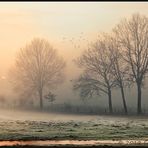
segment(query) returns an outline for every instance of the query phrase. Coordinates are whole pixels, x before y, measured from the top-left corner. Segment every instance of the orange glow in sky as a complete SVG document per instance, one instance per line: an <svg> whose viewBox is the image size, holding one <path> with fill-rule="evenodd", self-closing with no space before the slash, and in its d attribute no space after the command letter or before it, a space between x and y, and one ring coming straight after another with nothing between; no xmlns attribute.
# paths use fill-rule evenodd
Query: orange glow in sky
<svg viewBox="0 0 148 148"><path fill-rule="evenodd" d="M0 2L0 65L0 75L5 78L7 71L14 61L16 52L28 42L35 37L42 37L48 39L54 47L58 49L60 54L69 62L82 51L85 46L83 45L87 43L87 40L90 40L96 37L99 32L108 32L124 17L132 16L131 15L136 12L147 15L148 13L148 2L85 2ZM75 44L81 45L81 47L75 47ZM72 73L74 71L68 70Z"/></svg>

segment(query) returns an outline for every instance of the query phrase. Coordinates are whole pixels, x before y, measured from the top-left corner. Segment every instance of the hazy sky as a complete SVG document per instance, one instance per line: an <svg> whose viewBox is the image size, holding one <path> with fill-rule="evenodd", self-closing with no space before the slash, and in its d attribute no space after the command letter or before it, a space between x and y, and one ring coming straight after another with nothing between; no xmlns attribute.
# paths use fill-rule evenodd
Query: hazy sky
<svg viewBox="0 0 148 148"><path fill-rule="evenodd" d="M85 43L89 40L95 39L100 32L108 32L124 17L128 17L137 12L147 15L148 13L148 2L0 2L0 75L3 79L7 72L7 71L14 61L16 52L28 42L35 37L43 37L49 40L54 47L58 49L60 54L67 60L67 70L69 73L69 79L71 75L74 76L76 72L74 67L70 65L72 59L79 55L84 48ZM76 44L81 45L79 48L74 46Z"/></svg>
<svg viewBox="0 0 148 148"><path fill-rule="evenodd" d="M132 13L139 12L143 14L148 14L148 3L142 3L116 2L82 2L22 2L0 2L0 57L1 61L0 68L0 74L3 75L11 63L13 62L15 53L21 47L22 47L34 37L42 37L46 38L57 48L58 48L60 53L66 57L69 57L75 54L79 49L75 49L68 41L73 37L74 42L78 42L79 37L81 34L87 39L94 37L100 32L109 31L119 22L122 17L126 17L131 15Z"/></svg>

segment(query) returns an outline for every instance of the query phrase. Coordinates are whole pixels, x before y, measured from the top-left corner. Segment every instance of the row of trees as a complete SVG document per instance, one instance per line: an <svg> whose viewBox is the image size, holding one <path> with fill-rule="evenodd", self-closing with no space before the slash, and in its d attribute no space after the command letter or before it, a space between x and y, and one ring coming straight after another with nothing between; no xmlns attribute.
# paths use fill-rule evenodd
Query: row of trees
<svg viewBox="0 0 148 148"><path fill-rule="evenodd" d="M110 34L104 34L94 43L86 50L84 52L80 58L78 58L76 62L80 68L83 68L84 70L83 74L75 81L74 89L79 90L82 97L90 97L95 94L100 95L102 92L108 94L109 110L112 114L112 89L119 87L121 91L122 100L125 113L128 113L127 108L126 99L124 93L124 89L126 86L130 86L134 83L136 83L137 89L137 113L140 114L142 113L141 104L142 87L144 83L144 80L147 74L148 70L148 18L139 14L134 14L129 20L125 19L120 22L113 30Z"/></svg>
<svg viewBox="0 0 148 148"><path fill-rule="evenodd" d="M112 114L112 88L120 88L123 104L124 109L126 114L128 112L124 90L125 86L130 86L135 82L137 86L137 113L140 114L142 113L141 104L142 87L148 70L148 17L137 14L134 14L129 20L125 19L120 22L113 30L110 34L104 34L99 36L98 40L89 46L84 52L76 61L78 66L83 69L83 72L77 80L75 80L74 89L80 91L80 96L84 98L88 97L92 97L92 95L99 95L103 93L108 95L109 110ZM35 94L38 95L40 102L40 108L43 109L43 98L46 93L45 98L55 96L49 91L63 81L64 75L65 62L62 57L58 56L56 50L51 46L47 40L35 38L30 44L28 44L18 52L15 65L11 72L12 81L17 91L18 89L22 96L30 96ZM48 93L51 95L48 97Z"/></svg>

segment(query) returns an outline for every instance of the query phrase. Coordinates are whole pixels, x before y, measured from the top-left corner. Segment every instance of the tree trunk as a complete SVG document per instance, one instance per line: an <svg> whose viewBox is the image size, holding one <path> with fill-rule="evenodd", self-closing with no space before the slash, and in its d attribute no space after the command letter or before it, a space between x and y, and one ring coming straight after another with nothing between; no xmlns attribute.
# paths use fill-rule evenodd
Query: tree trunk
<svg viewBox="0 0 148 148"><path fill-rule="evenodd" d="M126 115L128 113L127 108L125 97L124 92L123 86L121 84L120 89L121 87L121 92L123 103L124 111Z"/></svg>
<svg viewBox="0 0 148 148"><path fill-rule="evenodd" d="M108 89L108 93L109 105L109 112L112 113L112 104L111 91L109 87Z"/></svg>
<svg viewBox="0 0 148 148"><path fill-rule="evenodd" d="M138 95L137 102L137 114L141 114L142 113L141 104L141 84L139 83L137 83L137 91Z"/></svg>
<svg viewBox="0 0 148 148"><path fill-rule="evenodd" d="M43 100L42 95L43 97L42 92L42 90L40 90L39 93L40 104L40 108L42 111L43 107Z"/></svg>

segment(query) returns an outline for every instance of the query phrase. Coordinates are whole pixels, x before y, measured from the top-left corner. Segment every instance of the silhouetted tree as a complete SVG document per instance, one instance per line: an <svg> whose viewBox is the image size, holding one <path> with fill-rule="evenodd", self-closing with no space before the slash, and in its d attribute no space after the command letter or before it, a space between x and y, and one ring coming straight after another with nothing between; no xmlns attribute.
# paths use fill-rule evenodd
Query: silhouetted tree
<svg viewBox="0 0 148 148"><path fill-rule="evenodd" d="M23 48L21 48L17 55L16 59L15 66L11 71L11 75L13 78L13 82L15 86L16 89L22 92L29 93L36 93L39 97L40 103L40 107L42 110L43 106L43 94L48 90L55 87L56 85L64 81L63 80L65 63L62 57L59 57L55 49L51 46L47 40L43 39L35 38L28 44Z"/></svg>
<svg viewBox="0 0 148 148"><path fill-rule="evenodd" d="M123 20L116 26L114 30L116 34L116 37L120 46L120 48L123 52L123 56L125 61L129 64L130 68L129 75L134 82L136 82L137 88L137 113L140 114L142 113L141 103L142 87L143 83L147 73L148 67L148 18L145 16L139 14L135 14L129 19L125 19Z"/></svg>
<svg viewBox="0 0 148 148"><path fill-rule="evenodd" d="M79 89L80 91L80 96L85 98L86 97L90 97L95 94L96 95L100 95L101 92L106 93L108 96L109 110L111 114L112 112L112 97L111 88L115 86L115 82L114 75L111 73L113 66L114 59L111 58L111 52L108 41L106 39L106 35L103 35L105 36L100 37L98 41L94 43L86 50L84 52L81 57L76 60L76 62L81 69L82 67L84 71L82 75L76 80L74 85L74 89Z"/></svg>
<svg viewBox="0 0 148 148"><path fill-rule="evenodd" d="M116 83L116 87L119 87L121 91L121 93L123 104L124 110L126 114L128 113L127 108L126 100L125 98L124 87L126 86L130 86L130 83L128 75L129 67L125 62L122 56L122 52L119 47L118 41L113 37L107 37L109 38L105 38L109 40L108 42L109 44L108 46L110 47L111 53L110 51L111 55L110 54L112 60L113 58L113 63L111 73L114 75Z"/></svg>
<svg viewBox="0 0 148 148"><path fill-rule="evenodd" d="M49 93L43 97L45 97L45 99L46 99L52 104L56 99L56 97L55 99L56 95L49 91Z"/></svg>

